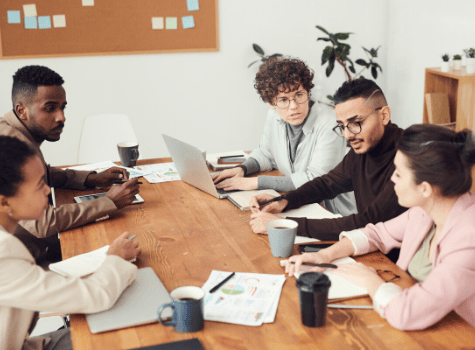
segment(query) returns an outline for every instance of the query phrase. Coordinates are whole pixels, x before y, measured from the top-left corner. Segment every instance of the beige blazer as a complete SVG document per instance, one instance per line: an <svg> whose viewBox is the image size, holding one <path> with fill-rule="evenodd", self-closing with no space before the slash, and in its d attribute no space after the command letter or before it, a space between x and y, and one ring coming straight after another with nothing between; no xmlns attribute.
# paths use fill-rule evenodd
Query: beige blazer
<svg viewBox="0 0 475 350"><path fill-rule="evenodd" d="M112 214L117 208L110 198L102 198L78 204L67 204L55 208L50 204L43 219L37 221L29 220L28 221L22 220L16 230L15 234L25 230L37 237L42 238L50 236L66 230L84 225L104 216ZM13 111L10 111L0 119L0 135L15 137L25 142L33 148L45 166L47 176L46 181L51 187L80 190L85 189L84 183L90 172L82 171L65 170L47 165L40 149L41 144L37 142L26 128L17 117Z"/></svg>
<svg viewBox="0 0 475 350"><path fill-rule="evenodd" d="M0 350L42 349L49 339L27 338L28 329L37 310L66 313L91 313L106 310L114 304L124 289L134 281L137 270L136 266L115 255L109 255L101 267L94 273L87 278L67 277L43 269L35 264L34 258L22 243L14 235L7 233L0 225Z"/></svg>

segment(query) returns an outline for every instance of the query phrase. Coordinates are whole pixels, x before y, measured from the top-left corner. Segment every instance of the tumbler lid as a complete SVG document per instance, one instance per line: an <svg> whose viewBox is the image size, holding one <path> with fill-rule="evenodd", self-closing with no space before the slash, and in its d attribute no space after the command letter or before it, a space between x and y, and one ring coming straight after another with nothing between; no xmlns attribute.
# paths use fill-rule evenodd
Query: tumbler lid
<svg viewBox="0 0 475 350"><path fill-rule="evenodd" d="M301 291L313 293L318 292L329 289L331 285L331 281L326 274L318 272L308 272L301 274L296 283L296 285Z"/></svg>

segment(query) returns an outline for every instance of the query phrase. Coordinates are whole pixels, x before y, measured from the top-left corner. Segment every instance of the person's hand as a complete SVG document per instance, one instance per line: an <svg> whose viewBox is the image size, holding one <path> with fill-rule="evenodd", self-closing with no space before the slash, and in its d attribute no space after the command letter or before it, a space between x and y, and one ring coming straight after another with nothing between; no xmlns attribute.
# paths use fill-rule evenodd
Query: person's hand
<svg viewBox="0 0 475 350"><path fill-rule="evenodd" d="M291 277L296 273L300 271L301 266L303 262L318 263L329 263L332 261L326 253L324 248L321 251L313 253L306 253L292 256L287 260L290 262L285 262L285 272ZM327 268L317 267L313 267L308 271L315 272L322 272ZM294 264L289 263L294 261Z"/></svg>
<svg viewBox="0 0 475 350"><path fill-rule="evenodd" d="M212 179L214 182L216 184L220 182L225 179L233 177L244 177L244 171L243 169L239 167L235 167L235 168L228 169L215 173L211 175Z"/></svg>
<svg viewBox="0 0 475 350"><path fill-rule="evenodd" d="M117 167L112 167L100 173L92 173L87 176L85 183L85 187L106 187L112 185L113 181L128 180L129 175L126 169Z"/></svg>
<svg viewBox="0 0 475 350"><path fill-rule="evenodd" d="M355 262L346 264L338 265L338 268L331 272L335 275L340 276L358 286L366 289L372 297L381 284L385 283L384 281L377 273L374 269L363 264Z"/></svg>
<svg viewBox="0 0 475 350"><path fill-rule="evenodd" d="M274 213L279 213L283 211L286 207L288 205L288 201L284 199L275 202L271 202L265 205L261 208L258 203L274 198L274 196L267 194L261 194L252 197L250 201L250 207L253 213L263 212Z"/></svg>
<svg viewBox="0 0 475 350"><path fill-rule="evenodd" d="M247 178L239 177L235 177L229 178L222 181L216 185L216 188L221 189L225 191L238 190L242 190L246 191L258 189L258 177Z"/></svg>
<svg viewBox="0 0 475 350"><path fill-rule="evenodd" d="M269 221L277 219L281 219L283 218L263 211L251 214L251 219L250 224L252 229L254 233L259 234L267 234L267 229L266 225Z"/></svg>
<svg viewBox="0 0 475 350"><path fill-rule="evenodd" d="M135 195L139 193L139 186L137 183L139 178L136 178L119 185L113 185L109 191L107 192L106 197L110 198L114 203L118 209L120 209L126 206L131 204L135 198Z"/></svg>
<svg viewBox="0 0 475 350"><path fill-rule="evenodd" d="M124 232L122 235L115 239L113 243L110 246L107 253L109 255L116 255L126 260L130 260L134 258L142 252L141 248L136 240L130 240L127 238L131 235L127 232Z"/></svg>

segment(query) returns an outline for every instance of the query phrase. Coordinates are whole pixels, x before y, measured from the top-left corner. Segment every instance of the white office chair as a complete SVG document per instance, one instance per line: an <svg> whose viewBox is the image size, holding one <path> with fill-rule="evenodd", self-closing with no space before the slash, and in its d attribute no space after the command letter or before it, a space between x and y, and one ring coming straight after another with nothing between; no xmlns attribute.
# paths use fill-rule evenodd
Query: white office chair
<svg viewBox="0 0 475 350"><path fill-rule="evenodd" d="M69 316L61 313L40 312L39 318L37 322L35 327L29 337L33 337L53 332L63 327L69 328Z"/></svg>
<svg viewBox="0 0 475 350"><path fill-rule="evenodd" d="M95 163L109 160L116 161L120 160L117 147L117 144L121 142L133 141L138 142L135 133L127 115L119 114L104 114L87 117L84 121L79 144L77 160L77 164Z"/></svg>

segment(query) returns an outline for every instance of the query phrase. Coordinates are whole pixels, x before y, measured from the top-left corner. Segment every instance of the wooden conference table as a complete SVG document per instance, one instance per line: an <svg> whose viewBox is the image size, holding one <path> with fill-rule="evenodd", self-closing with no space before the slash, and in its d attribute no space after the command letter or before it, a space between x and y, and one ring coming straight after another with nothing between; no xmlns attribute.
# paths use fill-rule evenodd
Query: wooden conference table
<svg viewBox="0 0 475 350"><path fill-rule="evenodd" d="M181 181L151 184L144 180L139 193L146 202L122 209L113 218L61 233L62 258L67 258L99 248L110 243L125 230L136 234L143 251L137 260L138 268L151 266L169 291L184 285L202 286L213 270L275 274L283 274L283 269L279 264L280 259L272 256L267 236L254 234L248 225L250 212L242 212L227 200L219 200ZM326 327L320 328L307 328L301 324L298 294L294 278L288 278L283 286L275 322L254 327L207 321L202 331L185 334L179 333L158 323L99 334L91 334L84 315L71 315L71 330L74 349L130 349L198 337L205 349L398 349L464 349L475 348L475 329L469 325L453 312L436 325L424 331L403 332L393 328L373 310L341 309L327 309ZM390 270L402 277L394 282L405 289L415 282L381 253L377 252L356 259L377 269ZM85 193L78 191L56 191L57 204L73 203L73 195ZM371 304L370 297L365 297L343 302L347 304ZM170 158L139 161L139 164L170 162Z"/></svg>

